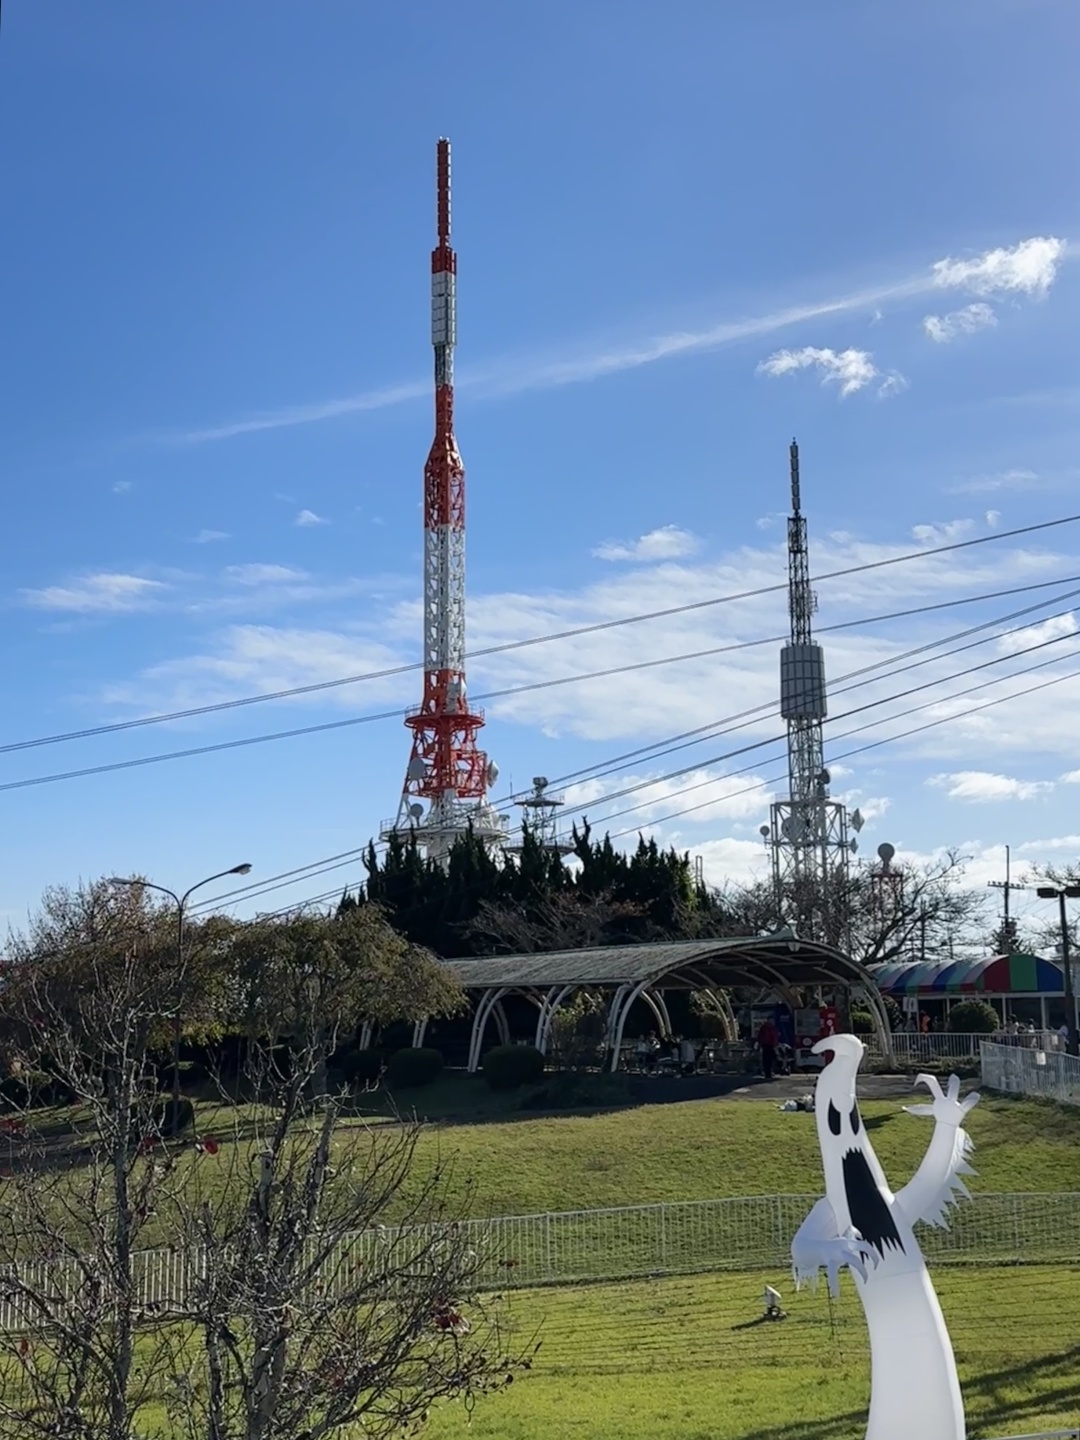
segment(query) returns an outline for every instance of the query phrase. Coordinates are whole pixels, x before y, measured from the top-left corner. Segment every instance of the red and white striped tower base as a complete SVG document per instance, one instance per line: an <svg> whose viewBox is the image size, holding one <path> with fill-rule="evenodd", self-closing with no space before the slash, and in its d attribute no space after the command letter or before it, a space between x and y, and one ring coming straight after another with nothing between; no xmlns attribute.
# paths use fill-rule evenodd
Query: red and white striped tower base
<svg viewBox="0 0 1080 1440"><path fill-rule="evenodd" d="M437 198L438 244L432 255L432 334L435 380L435 435L424 472L424 691L422 705L405 719L414 736L398 816L382 828L382 837L415 835L430 857L443 862L455 840L470 829L487 843L500 843L508 824L487 805L487 791L498 771L477 744L477 733L484 724L483 712L468 705L465 669L465 472L453 430L453 357L456 340L456 255L450 244L450 143L440 138L437 153Z"/></svg>

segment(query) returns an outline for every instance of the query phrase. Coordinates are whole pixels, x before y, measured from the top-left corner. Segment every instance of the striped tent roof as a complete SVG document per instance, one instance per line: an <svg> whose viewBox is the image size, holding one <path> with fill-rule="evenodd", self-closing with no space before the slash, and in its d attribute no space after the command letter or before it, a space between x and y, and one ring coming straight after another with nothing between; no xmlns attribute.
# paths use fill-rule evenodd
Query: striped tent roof
<svg viewBox="0 0 1080 1440"><path fill-rule="evenodd" d="M874 974L875 981L883 994L939 996L980 993L1002 995L1063 994L1063 973L1059 965L1035 955L1016 954L975 960L894 963L878 967Z"/></svg>

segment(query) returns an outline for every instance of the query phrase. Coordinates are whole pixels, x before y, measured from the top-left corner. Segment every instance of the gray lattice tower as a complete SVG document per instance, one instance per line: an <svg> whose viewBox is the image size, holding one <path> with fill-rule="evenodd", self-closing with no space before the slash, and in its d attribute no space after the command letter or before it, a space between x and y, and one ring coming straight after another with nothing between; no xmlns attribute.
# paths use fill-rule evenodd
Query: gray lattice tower
<svg viewBox="0 0 1080 1440"><path fill-rule="evenodd" d="M773 882L778 913L806 937L842 945L847 941L846 909L850 856L857 844L849 837L846 807L828 796L830 779L823 757L823 723L827 714L826 680L823 650L812 638L812 617L817 605L810 579L806 521L801 509L798 445L793 440L790 449L792 511L788 524L790 639L780 652L781 713L788 726L789 797L771 805L768 841L772 855Z"/></svg>

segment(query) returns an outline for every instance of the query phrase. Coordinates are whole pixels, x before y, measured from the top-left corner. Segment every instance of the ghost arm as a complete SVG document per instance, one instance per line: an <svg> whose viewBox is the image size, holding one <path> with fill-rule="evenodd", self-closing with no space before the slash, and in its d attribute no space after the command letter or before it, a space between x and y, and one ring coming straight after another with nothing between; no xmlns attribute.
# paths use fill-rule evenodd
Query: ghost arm
<svg viewBox="0 0 1080 1440"><path fill-rule="evenodd" d="M895 1201L910 1224L918 1220L946 1229L948 1207L960 1197L967 1197L969 1193L961 1176L975 1174L967 1159L974 1147L961 1122L980 1097L974 1093L959 1101L959 1077L951 1076L947 1092L943 1093L935 1076L920 1075L915 1082L927 1085L933 1097L933 1104L907 1107L910 1114L935 1118L934 1132L923 1160L911 1181L896 1193Z"/></svg>
<svg viewBox="0 0 1080 1440"><path fill-rule="evenodd" d="M865 1280L867 1276L867 1261L876 1265L879 1257L874 1248L865 1243L856 1231L850 1228L845 1234L840 1232L833 1208L827 1197L822 1197L813 1207L796 1233L791 1246L792 1267L796 1288L801 1288L808 1280L815 1289L820 1269L825 1268L829 1291L835 1297L838 1293L838 1276L840 1268L847 1265Z"/></svg>

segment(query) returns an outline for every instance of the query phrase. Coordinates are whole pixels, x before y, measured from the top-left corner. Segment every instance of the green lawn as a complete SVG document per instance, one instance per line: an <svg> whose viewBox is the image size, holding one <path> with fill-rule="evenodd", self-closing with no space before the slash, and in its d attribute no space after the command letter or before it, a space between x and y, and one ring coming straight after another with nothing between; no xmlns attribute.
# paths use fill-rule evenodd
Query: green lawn
<svg viewBox="0 0 1080 1440"><path fill-rule="evenodd" d="M862 1440L868 1389L868 1352L862 1313L849 1280L832 1314L824 1292L793 1294L786 1276L731 1275L513 1294L510 1315L525 1337L541 1324L543 1341L535 1369L503 1393L481 1402L471 1419L450 1405L435 1413L430 1440L753 1440ZM1046 1268L936 1271L935 1278L955 1347L966 1399L971 1440L1080 1425L1080 1269ZM765 1278L780 1287L790 1319L777 1324L755 1324Z"/></svg>
<svg viewBox="0 0 1080 1440"><path fill-rule="evenodd" d="M815 1193L821 1185L820 1159L813 1116L782 1112L770 1101L716 1099L629 1109L599 1114L440 1127L422 1137L421 1155L454 1157L454 1182L473 1185L477 1215L516 1214L768 1193ZM984 1191L1080 1191L1080 1109L986 1096L970 1116L969 1128L976 1145L974 1188ZM897 1101L866 1102L861 1108L887 1175L894 1185L904 1183L918 1165L933 1128L931 1122L906 1115Z"/></svg>

